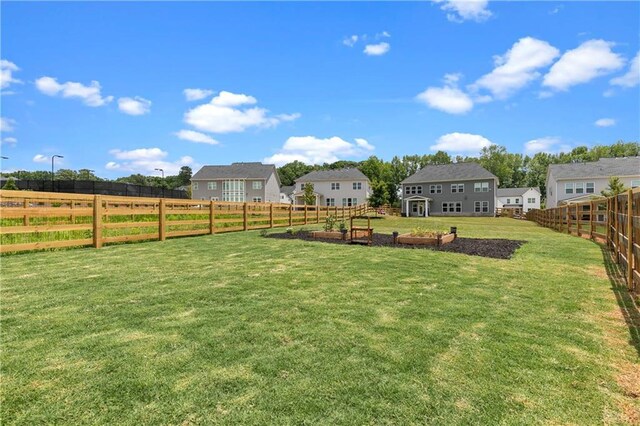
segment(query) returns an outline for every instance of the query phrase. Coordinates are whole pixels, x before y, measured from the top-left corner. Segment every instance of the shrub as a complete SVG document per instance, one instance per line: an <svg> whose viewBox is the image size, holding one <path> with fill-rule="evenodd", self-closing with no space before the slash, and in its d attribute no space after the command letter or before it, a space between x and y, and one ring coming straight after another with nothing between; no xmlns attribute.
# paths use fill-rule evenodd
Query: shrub
<svg viewBox="0 0 640 426"><path fill-rule="evenodd" d="M337 218L333 215L331 215L326 218L326 221L324 225L324 231L331 232L329 231L334 231L337 220Z"/></svg>
<svg viewBox="0 0 640 426"><path fill-rule="evenodd" d="M339 224L339 230L342 232L347 230L347 226L345 221L343 219Z"/></svg>
<svg viewBox="0 0 640 426"><path fill-rule="evenodd" d="M448 233L448 231L440 229L426 229L421 227L417 227L413 229L412 230L410 234L411 236L420 237L427 237L436 238L440 235L443 235Z"/></svg>
<svg viewBox="0 0 640 426"><path fill-rule="evenodd" d="M268 231L266 229L262 229L261 231L260 229L259 235L262 237L266 237L268 235Z"/></svg>
<svg viewBox="0 0 640 426"><path fill-rule="evenodd" d="M7 190L18 190L19 188L17 186L13 177L10 177L6 182L2 189Z"/></svg>

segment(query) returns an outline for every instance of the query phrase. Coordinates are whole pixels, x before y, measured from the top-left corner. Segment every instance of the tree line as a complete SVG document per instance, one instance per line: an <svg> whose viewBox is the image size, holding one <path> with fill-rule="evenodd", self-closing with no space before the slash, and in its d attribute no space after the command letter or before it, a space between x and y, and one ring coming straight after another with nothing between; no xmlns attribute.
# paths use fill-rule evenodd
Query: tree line
<svg viewBox="0 0 640 426"><path fill-rule="evenodd" d="M591 147L579 146L566 153L562 152L555 154L541 152L531 156L517 153L509 153L504 146L492 145L482 149L479 156L450 156L447 152L439 151L433 154L419 155L394 156L389 162L373 156L361 162L349 161L339 161L331 164L315 165L308 165L299 161L295 161L278 168L278 174L283 185L293 185L296 179L311 171L339 169L349 167L359 169L371 181L372 195L369 203L376 205L399 202L400 182L427 165L435 165L465 162L477 162L499 178L499 188L528 187L539 187L542 195L546 194L546 173L549 165L579 162L591 162L603 158L638 156L640 152L640 143L619 141L610 145L599 145Z"/></svg>

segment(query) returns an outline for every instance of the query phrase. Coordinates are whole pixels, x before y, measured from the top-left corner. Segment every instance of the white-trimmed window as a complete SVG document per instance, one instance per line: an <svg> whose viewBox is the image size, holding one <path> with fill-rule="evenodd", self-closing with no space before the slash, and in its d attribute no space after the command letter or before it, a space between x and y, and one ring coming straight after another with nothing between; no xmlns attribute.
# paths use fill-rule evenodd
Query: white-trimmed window
<svg viewBox="0 0 640 426"><path fill-rule="evenodd" d="M362 188L362 183L360 182L354 182L353 185L353 190L361 190Z"/></svg>
<svg viewBox="0 0 640 426"><path fill-rule="evenodd" d="M343 207L356 206L357 204L357 198L343 198L342 201L342 205Z"/></svg>
<svg viewBox="0 0 640 426"><path fill-rule="evenodd" d="M484 212L482 213L487 213L489 210L489 202L487 201L475 201L474 204L474 211L477 213Z"/></svg>
<svg viewBox="0 0 640 426"><path fill-rule="evenodd" d="M575 193L578 194L583 194L584 192L584 183L582 182L579 182L575 183Z"/></svg>
<svg viewBox="0 0 640 426"><path fill-rule="evenodd" d="M536 198L528 198L527 201L530 204L535 204L536 202Z"/></svg>
<svg viewBox="0 0 640 426"><path fill-rule="evenodd" d="M245 202L245 181L240 179L231 179L223 181L223 201L236 202Z"/></svg>
<svg viewBox="0 0 640 426"><path fill-rule="evenodd" d="M198 182L193 182L192 185L192 190L198 190Z"/></svg>
<svg viewBox="0 0 640 426"><path fill-rule="evenodd" d="M462 211L462 203L460 202L443 202L442 205L442 212L445 213L461 213Z"/></svg>
<svg viewBox="0 0 640 426"><path fill-rule="evenodd" d="M474 184L474 192L488 192L489 190L489 183L487 182L477 182L475 183Z"/></svg>
<svg viewBox="0 0 640 426"><path fill-rule="evenodd" d="M631 180L631 188L633 188L640 187L640 179L633 179L635 180Z"/></svg>
<svg viewBox="0 0 640 426"><path fill-rule="evenodd" d="M565 183L565 194L573 194L574 192L574 183Z"/></svg>
<svg viewBox="0 0 640 426"><path fill-rule="evenodd" d="M252 189L257 190L263 189L262 188L262 181L253 181L252 184Z"/></svg>
<svg viewBox="0 0 640 426"><path fill-rule="evenodd" d="M257 203L262 202L262 197L254 197L253 196L252 201Z"/></svg>
<svg viewBox="0 0 640 426"><path fill-rule="evenodd" d="M451 192L454 193L463 193L464 191L464 184L451 184Z"/></svg>
<svg viewBox="0 0 640 426"><path fill-rule="evenodd" d="M520 199L518 198L515 199L515 204L520 204Z"/></svg>
<svg viewBox="0 0 640 426"><path fill-rule="evenodd" d="M405 187L405 194L409 195L422 194L422 186L420 185L416 186L409 186Z"/></svg>
<svg viewBox="0 0 640 426"><path fill-rule="evenodd" d="M338 182L335 182L331 183L331 190L340 190L340 183Z"/></svg>
<svg viewBox="0 0 640 426"><path fill-rule="evenodd" d="M506 204L511 204L511 200L512 199L508 198L507 197Z"/></svg>
<svg viewBox="0 0 640 426"><path fill-rule="evenodd" d="M326 201L326 206L332 207L335 206L335 198L327 198Z"/></svg>
<svg viewBox="0 0 640 426"><path fill-rule="evenodd" d="M213 181L214 182L209 181L211 182L207 182L207 189L210 190L217 190L217 182Z"/></svg>
<svg viewBox="0 0 640 426"><path fill-rule="evenodd" d="M594 193L595 191L595 183L591 182L587 182L585 185L585 192L588 193Z"/></svg>
<svg viewBox="0 0 640 426"><path fill-rule="evenodd" d="M441 194L442 192L442 185L440 184L436 184L434 185L430 185L429 190L430 193L433 194Z"/></svg>

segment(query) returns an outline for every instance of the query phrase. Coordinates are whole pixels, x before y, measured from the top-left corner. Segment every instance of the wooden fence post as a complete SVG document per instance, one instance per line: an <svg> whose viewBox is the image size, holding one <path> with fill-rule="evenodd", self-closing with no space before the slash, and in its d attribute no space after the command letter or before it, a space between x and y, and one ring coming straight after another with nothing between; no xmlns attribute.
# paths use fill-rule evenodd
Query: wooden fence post
<svg viewBox="0 0 640 426"><path fill-rule="evenodd" d="M590 239L594 239L594 235L595 229L594 230L595 224L594 215L595 211L594 207L595 203L596 202L592 201L590 203Z"/></svg>
<svg viewBox="0 0 640 426"><path fill-rule="evenodd" d="M209 206L209 233L211 234L215 234L216 232L216 222L215 224L216 216L216 208L213 200L211 200Z"/></svg>
<svg viewBox="0 0 640 426"><path fill-rule="evenodd" d="M292 226L292 216L293 204L290 204L289 207L289 226Z"/></svg>
<svg viewBox="0 0 640 426"><path fill-rule="evenodd" d="M273 203L270 203L269 210L269 216L270 228L272 228L274 227L273 212Z"/></svg>
<svg viewBox="0 0 640 426"><path fill-rule="evenodd" d="M243 204L243 230L246 231L248 230L248 221L247 204L245 201Z"/></svg>
<svg viewBox="0 0 640 426"><path fill-rule="evenodd" d="M24 223L24 226L29 226L30 219L28 214L25 214L23 219ZM29 208L29 202L27 198L25 198L23 202L23 206L25 210Z"/></svg>
<svg viewBox="0 0 640 426"><path fill-rule="evenodd" d="M159 240L163 242L166 238L166 226L165 199L161 197L159 204Z"/></svg>
<svg viewBox="0 0 640 426"><path fill-rule="evenodd" d="M315 206L316 210L316 223L320 224L320 206L318 205Z"/></svg>
<svg viewBox="0 0 640 426"><path fill-rule="evenodd" d="M618 231L619 225L619 218L618 211L619 207L618 196L614 194L613 213L613 233L614 231L613 240L614 248L615 262L619 264L619 235Z"/></svg>
<svg viewBox="0 0 640 426"><path fill-rule="evenodd" d="M576 203L576 228L577 236L581 236L580 232L580 228L581 216L579 206L581 209L582 205L580 203L580 205Z"/></svg>
<svg viewBox="0 0 640 426"><path fill-rule="evenodd" d="M308 208L307 204L304 204L304 223L306 226L308 219L308 215L307 210L308 212Z"/></svg>
<svg viewBox="0 0 640 426"><path fill-rule="evenodd" d="M633 277L634 266L633 245L633 190L629 189L627 192L627 231L626 229L627 237L627 279L628 287L629 291L632 291L634 286Z"/></svg>
<svg viewBox="0 0 640 426"><path fill-rule="evenodd" d="M96 248L102 248L102 200L100 195L94 195L93 218L93 246Z"/></svg>
<svg viewBox="0 0 640 426"><path fill-rule="evenodd" d="M567 233L570 234L571 234L571 226L570 209L568 204L565 208L565 212L567 224Z"/></svg>

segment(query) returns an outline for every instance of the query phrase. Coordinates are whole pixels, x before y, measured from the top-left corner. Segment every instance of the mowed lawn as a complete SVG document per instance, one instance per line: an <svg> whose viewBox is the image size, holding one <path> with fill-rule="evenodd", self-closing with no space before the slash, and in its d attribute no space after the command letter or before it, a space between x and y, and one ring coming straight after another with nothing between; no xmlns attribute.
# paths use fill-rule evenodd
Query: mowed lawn
<svg viewBox="0 0 640 426"><path fill-rule="evenodd" d="M617 291L608 275L600 245L546 229L529 222L503 218L411 219L398 218L373 221L376 232L407 231L416 226L457 226L462 237L508 238L529 241L508 261L433 251L338 245L264 238L254 231L116 246L2 256L1 412L3 424L209 424L213 423L270 424L616 424L640 422L637 390L640 367L637 315L624 291Z"/></svg>

